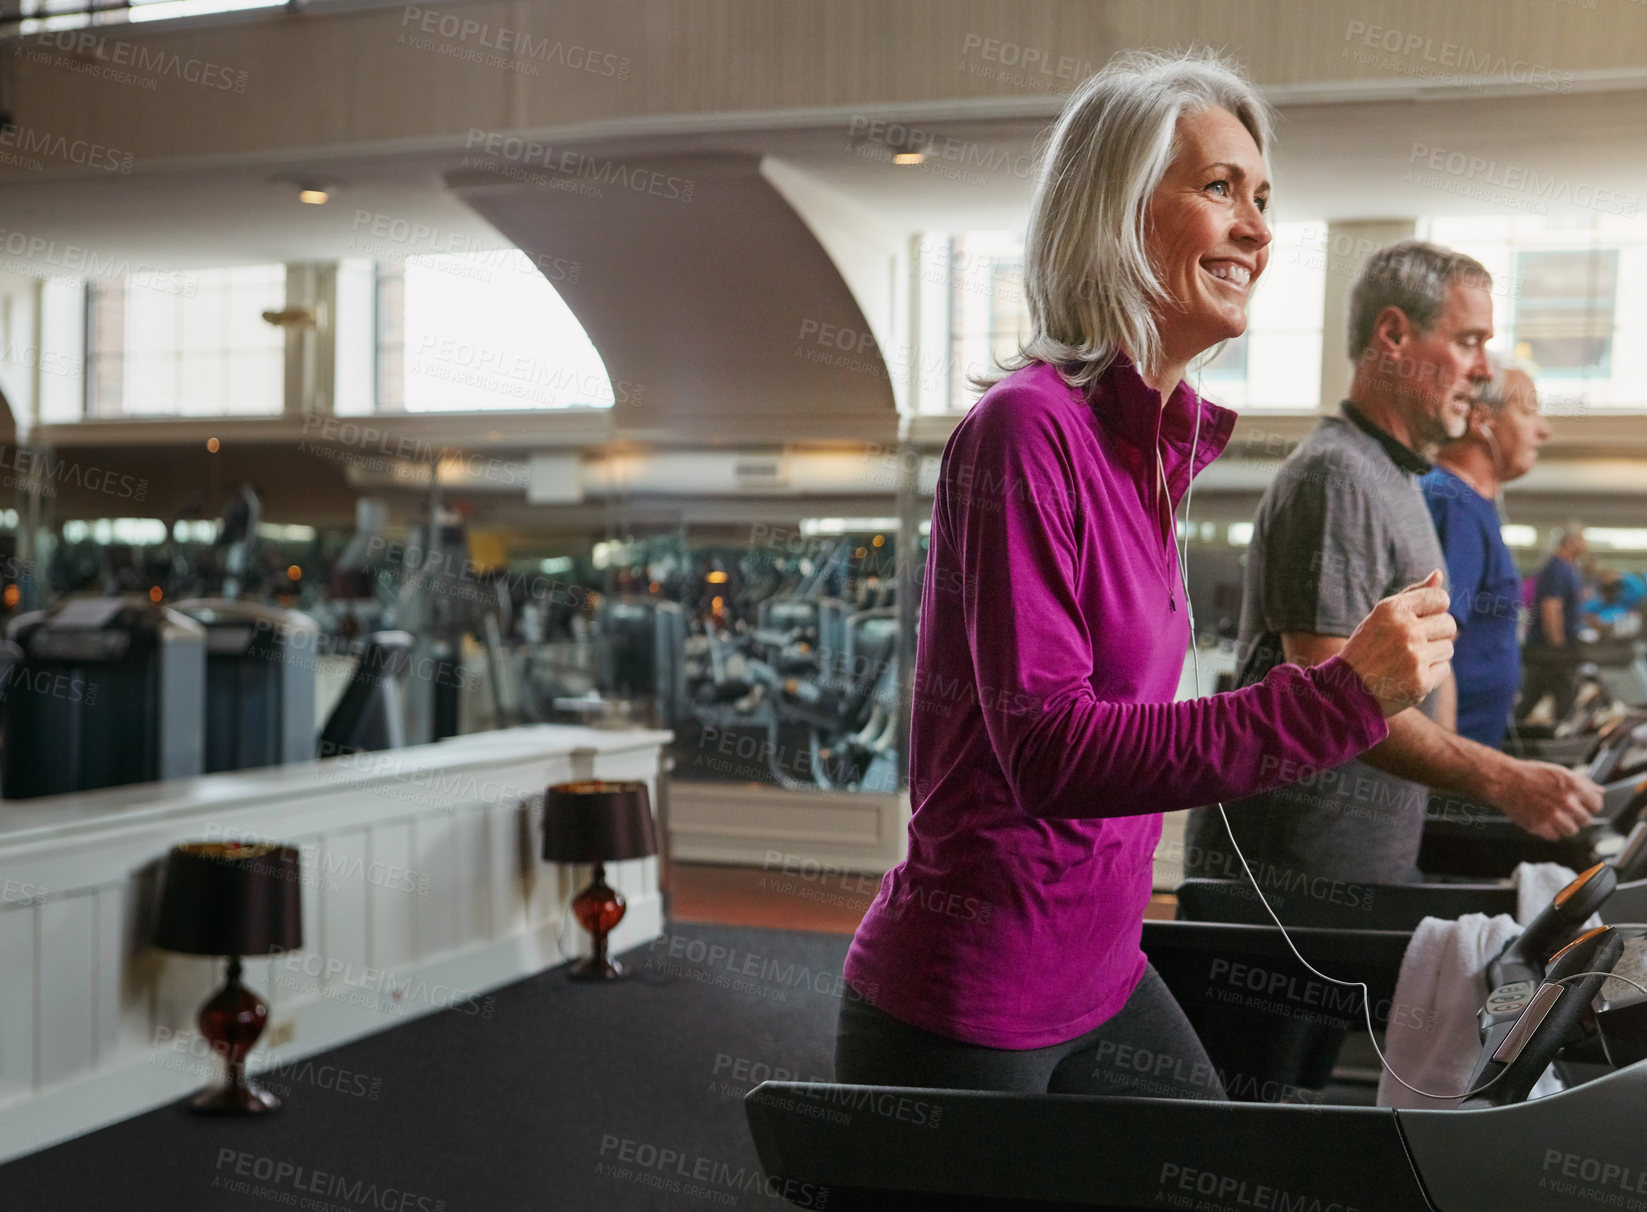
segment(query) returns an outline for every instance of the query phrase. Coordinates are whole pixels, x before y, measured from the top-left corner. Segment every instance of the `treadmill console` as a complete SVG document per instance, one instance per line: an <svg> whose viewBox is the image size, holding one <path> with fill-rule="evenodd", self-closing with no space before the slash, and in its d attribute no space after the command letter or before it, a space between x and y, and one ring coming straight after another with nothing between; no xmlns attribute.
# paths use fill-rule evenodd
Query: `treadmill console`
<svg viewBox="0 0 1647 1212"><path fill-rule="evenodd" d="M1499 986L1490 993L1481 1014L1482 1030L1486 1030L1494 1023L1519 1016L1532 998L1537 986L1534 980L1524 979L1510 982Z"/></svg>
<svg viewBox="0 0 1647 1212"><path fill-rule="evenodd" d="M1604 738L1601 748L1591 762L1589 772L1591 778L1598 783L1609 783L1647 775L1647 720L1636 718L1621 723L1619 727Z"/></svg>

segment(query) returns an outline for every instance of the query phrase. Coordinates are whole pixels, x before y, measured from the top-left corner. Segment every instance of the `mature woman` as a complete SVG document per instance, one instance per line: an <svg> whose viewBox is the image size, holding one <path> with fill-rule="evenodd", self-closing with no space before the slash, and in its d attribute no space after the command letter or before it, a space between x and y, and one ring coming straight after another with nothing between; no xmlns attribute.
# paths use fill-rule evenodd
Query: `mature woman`
<svg viewBox="0 0 1647 1212"><path fill-rule="evenodd" d="M836 1048L837 1081L927 1087L1222 1097L1222 1088L1187 1020L1138 947L1163 812L1247 795L1359 754L1387 736L1386 717L1425 696L1446 671L1453 625L1438 578L1380 603L1336 657L1310 670L1283 664L1255 687L1195 701L1173 702L1190 635L1174 537L1174 511L1191 478L1227 444L1235 414L1198 398L1182 380L1190 361L1245 330L1247 300L1268 259L1268 113L1251 86L1216 57L1123 54L1077 90L1057 122L1039 175L1025 253L1032 335L1010 373L986 391L946 444L934 507L912 709L909 857L887 875L849 950Z"/></svg>

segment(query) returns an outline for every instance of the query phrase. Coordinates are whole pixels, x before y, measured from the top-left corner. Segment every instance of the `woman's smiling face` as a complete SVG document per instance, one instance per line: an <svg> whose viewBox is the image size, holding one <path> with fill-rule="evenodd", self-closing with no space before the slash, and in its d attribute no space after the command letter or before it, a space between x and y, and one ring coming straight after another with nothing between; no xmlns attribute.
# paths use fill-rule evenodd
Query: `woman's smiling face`
<svg viewBox="0 0 1647 1212"><path fill-rule="evenodd" d="M1146 213L1146 249L1149 261L1172 302L1155 315L1166 363L1182 364L1220 341L1240 336L1246 329L1248 298L1267 262L1271 232L1265 220L1270 188L1265 160L1245 126L1225 108L1210 108L1181 116L1176 129L1177 153L1150 199Z"/></svg>

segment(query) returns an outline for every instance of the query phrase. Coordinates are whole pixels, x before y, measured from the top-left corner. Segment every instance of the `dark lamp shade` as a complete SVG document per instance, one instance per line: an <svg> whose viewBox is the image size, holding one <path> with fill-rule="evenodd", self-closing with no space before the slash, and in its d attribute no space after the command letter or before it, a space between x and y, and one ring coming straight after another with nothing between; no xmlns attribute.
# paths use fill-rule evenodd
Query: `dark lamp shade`
<svg viewBox="0 0 1647 1212"><path fill-rule="evenodd" d="M167 859L154 945L162 949L189 954L236 957L262 955L301 948L300 861L296 847L265 844L189 843L173 847Z"/></svg>
<svg viewBox="0 0 1647 1212"><path fill-rule="evenodd" d="M657 853L647 785L644 781L585 780L549 786L544 798L542 859L553 863L601 863L646 857Z"/></svg>

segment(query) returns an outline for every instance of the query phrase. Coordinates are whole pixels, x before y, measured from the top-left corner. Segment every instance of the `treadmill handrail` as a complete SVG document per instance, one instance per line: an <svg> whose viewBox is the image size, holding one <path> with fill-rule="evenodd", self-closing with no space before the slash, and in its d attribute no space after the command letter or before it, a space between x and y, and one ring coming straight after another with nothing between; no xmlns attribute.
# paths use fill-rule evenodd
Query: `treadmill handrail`
<svg viewBox="0 0 1647 1212"><path fill-rule="evenodd" d="M1468 1087L1480 1092L1462 1102L1465 1108L1498 1107L1523 1102L1535 1084L1573 1035L1623 949L1623 939L1614 927L1602 926L1569 944L1552 960L1544 981L1508 1034L1488 1039Z"/></svg>
<svg viewBox="0 0 1647 1212"><path fill-rule="evenodd" d="M1505 882L1475 883L1354 884L1339 900L1311 895L1278 899L1272 891L1265 894L1285 925L1331 929L1379 929L1414 930L1424 917L1452 918L1471 912L1514 914L1517 895L1515 888ZM1273 925L1248 880L1194 877L1181 882L1177 888L1179 920Z"/></svg>

